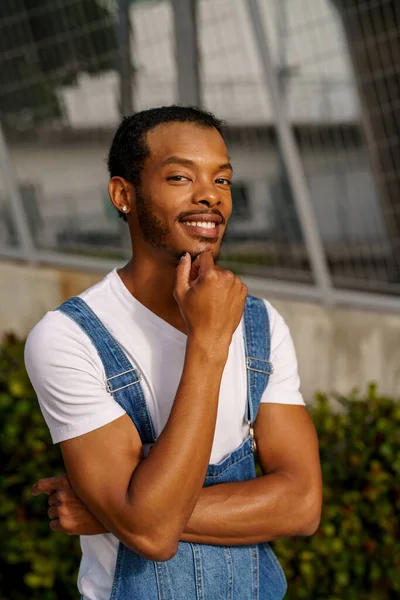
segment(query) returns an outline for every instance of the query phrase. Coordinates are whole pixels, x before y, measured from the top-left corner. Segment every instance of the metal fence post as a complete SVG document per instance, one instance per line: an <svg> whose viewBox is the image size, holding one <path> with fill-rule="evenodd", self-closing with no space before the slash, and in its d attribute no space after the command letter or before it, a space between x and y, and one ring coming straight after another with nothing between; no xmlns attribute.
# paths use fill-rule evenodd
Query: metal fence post
<svg viewBox="0 0 400 600"><path fill-rule="evenodd" d="M11 211L11 216L16 232L19 246L20 246L24 260L32 263L35 259L35 247L24 208L14 168L10 158L1 122L0 123L0 171L2 174L5 186L5 191Z"/></svg>
<svg viewBox="0 0 400 600"><path fill-rule="evenodd" d="M325 304L329 305L333 304L332 284L324 250L313 208L309 191L300 155L291 125L288 121L281 97L277 74L272 61L265 28L258 0L247 0L248 11L259 53L266 85L275 117L278 138L282 155L287 171L288 178L298 213L316 285L320 288Z"/></svg>
<svg viewBox="0 0 400 600"><path fill-rule="evenodd" d="M172 4L174 16L175 56L177 67L178 89L178 97L180 103L186 105L201 106L201 90L199 64L198 35L197 18L197 0L172 0Z"/></svg>
<svg viewBox="0 0 400 600"><path fill-rule="evenodd" d="M119 96L121 118L132 114L134 109L133 97L134 69L131 58L131 42L132 30L130 18L130 0L118 0L117 36L119 52L119 82L120 98Z"/></svg>
<svg viewBox="0 0 400 600"><path fill-rule="evenodd" d="M121 119L134 113L134 96L133 89L135 77L135 68L132 60L131 51L132 32L131 13L132 0L117 0L117 39L119 54L119 110ZM119 229L121 236L121 249L125 258L130 258L132 249L129 231L127 224L121 220L119 224Z"/></svg>

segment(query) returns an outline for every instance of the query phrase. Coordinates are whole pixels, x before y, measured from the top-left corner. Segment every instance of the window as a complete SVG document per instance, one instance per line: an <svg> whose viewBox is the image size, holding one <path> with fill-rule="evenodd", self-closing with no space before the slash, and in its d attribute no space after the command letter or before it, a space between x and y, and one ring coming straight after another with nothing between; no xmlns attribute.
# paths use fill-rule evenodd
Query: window
<svg viewBox="0 0 400 600"><path fill-rule="evenodd" d="M232 184L231 188L232 202L232 212L231 219L232 221L247 220L251 219L251 204L250 202L248 185L243 182L236 182Z"/></svg>

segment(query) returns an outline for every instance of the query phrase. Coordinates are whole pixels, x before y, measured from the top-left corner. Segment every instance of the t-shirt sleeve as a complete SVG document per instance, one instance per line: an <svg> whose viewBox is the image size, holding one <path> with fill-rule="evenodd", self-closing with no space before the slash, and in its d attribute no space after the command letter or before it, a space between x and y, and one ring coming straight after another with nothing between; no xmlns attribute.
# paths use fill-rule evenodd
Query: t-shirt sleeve
<svg viewBox="0 0 400 600"><path fill-rule="evenodd" d="M28 337L25 348L25 365L30 379L36 393L43 416L49 428L53 443L57 443L87 433L105 425L125 414L124 410L106 390L104 369L96 350L84 332L68 316L56 311L47 313L31 332Z"/></svg>
<svg viewBox="0 0 400 600"><path fill-rule="evenodd" d="M273 373L270 375L267 387L262 397L261 402L300 405L304 405L305 403L300 390L300 380L298 372L297 358L291 335L288 327L282 317L270 303L266 302L270 322L271 340L270 360L273 366Z"/></svg>

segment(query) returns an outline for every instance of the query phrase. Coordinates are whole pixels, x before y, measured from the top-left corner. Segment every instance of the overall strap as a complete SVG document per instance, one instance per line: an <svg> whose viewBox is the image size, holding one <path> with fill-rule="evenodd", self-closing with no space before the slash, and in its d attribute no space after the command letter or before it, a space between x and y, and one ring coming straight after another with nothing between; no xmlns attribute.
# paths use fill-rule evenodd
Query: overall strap
<svg viewBox="0 0 400 600"><path fill-rule="evenodd" d="M143 444L150 444L155 442L154 429L148 411L141 384L141 374L139 370L134 368L119 344L84 300L78 297L73 297L62 304L58 309L76 323L90 339L98 354L103 365L106 377L105 386L107 390L129 415L137 429Z"/></svg>
<svg viewBox="0 0 400 600"><path fill-rule="evenodd" d="M273 367L270 361L270 329L268 313L264 300L249 295L246 301L244 311L244 335L246 359L247 377L247 419L250 425L254 423L262 397L268 383L269 377L273 372Z"/></svg>

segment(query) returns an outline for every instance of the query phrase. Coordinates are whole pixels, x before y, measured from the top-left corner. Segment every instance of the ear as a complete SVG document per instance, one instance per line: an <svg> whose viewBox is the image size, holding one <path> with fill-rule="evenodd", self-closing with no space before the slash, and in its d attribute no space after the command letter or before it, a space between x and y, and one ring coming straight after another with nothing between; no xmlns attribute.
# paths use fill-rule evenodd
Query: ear
<svg viewBox="0 0 400 600"><path fill-rule="evenodd" d="M124 215L128 215L131 211L134 198L134 189L133 184L121 177L117 176L110 179L108 186L108 189L111 201L117 210Z"/></svg>

